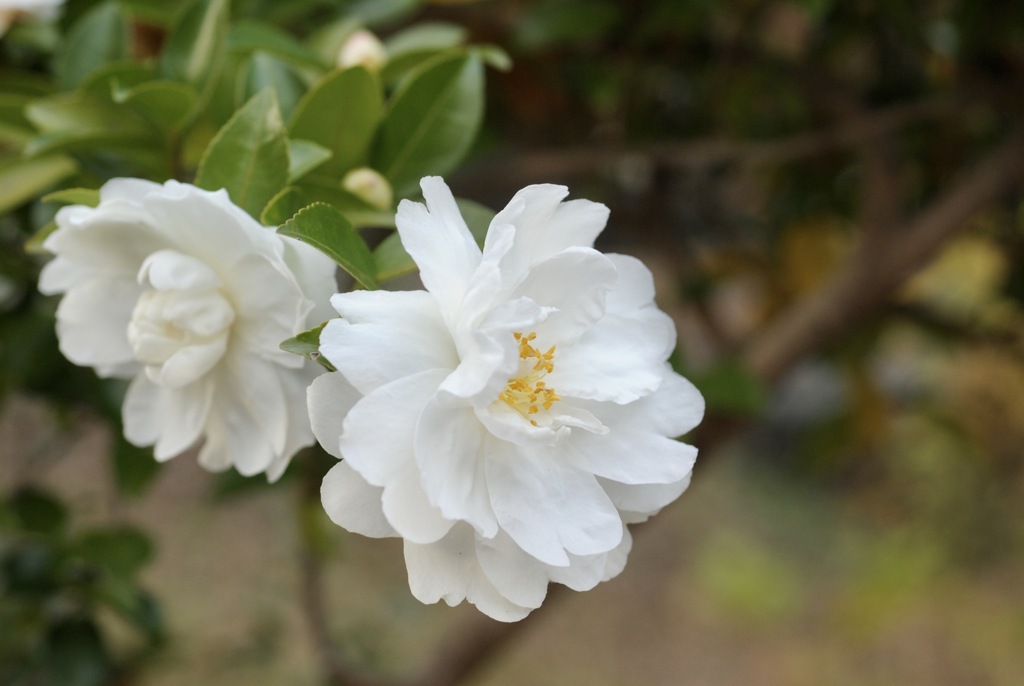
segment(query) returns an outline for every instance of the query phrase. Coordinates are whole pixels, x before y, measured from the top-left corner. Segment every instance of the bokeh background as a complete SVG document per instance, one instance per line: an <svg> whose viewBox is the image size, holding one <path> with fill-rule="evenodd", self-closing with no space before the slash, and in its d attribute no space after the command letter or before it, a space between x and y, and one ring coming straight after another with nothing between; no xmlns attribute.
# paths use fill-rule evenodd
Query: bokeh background
<svg viewBox="0 0 1024 686"><path fill-rule="evenodd" d="M470 158L450 181L456 193L498 209L523 184L554 181L612 208L599 248L641 256L656 274L660 304L678 323L677 366L706 394L708 419L688 440L702 450L691 489L637 533L631 560L622 576L585 594L555 593L544 608L484 649L462 683L479 685L900 684L1012 686L1024 676L1024 3L968 0L518 0L350 3L253 1L236 3L234 10L277 23L301 38L316 32L315 13L359 12L384 40L414 21L509 51L515 67L488 75L487 121ZM400 543L347 536L309 504L299 466L279 485L204 473L187 455L152 473L148 457L116 440L103 385L61 359L52 334L53 303L33 292L40 258L21 249L37 219L29 206L0 220L0 485L6 504L0 516L0 684L37 684L11 666L31 648L25 613L46 624L86 593L102 593L94 614L45 629L64 684L323 684L328 638L357 672L408 680L493 629L470 608L422 607L407 592ZM85 579L51 579L61 546L69 546L125 583L96 590ZM20 60L17 42L0 43L0 60Z"/></svg>

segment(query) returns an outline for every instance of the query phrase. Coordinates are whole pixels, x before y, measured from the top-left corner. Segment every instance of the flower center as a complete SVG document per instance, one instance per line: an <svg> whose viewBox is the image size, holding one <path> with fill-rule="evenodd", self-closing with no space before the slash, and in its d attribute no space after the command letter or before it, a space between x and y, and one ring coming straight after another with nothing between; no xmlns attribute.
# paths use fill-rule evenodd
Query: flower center
<svg viewBox="0 0 1024 686"><path fill-rule="evenodd" d="M127 332L129 342L138 360L145 365L147 373L154 381L170 387L180 387L197 379L211 369L226 351L229 328L235 317L234 309L217 288L196 290L147 290L141 295L134 308Z"/></svg>
<svg viewBox="0 0 1024 686"><path fill-rule="evenodd" d="M537 335L535 331L527 335L517 332L513 334L519 345L519 356L526 364L521 363L521 370L526 372L509 380L504 390L500 393L499 398L526 418L536 427L538 423L529 417L538 413L540 409L549 410L553 404L561 399L553 388L547 387L544 378L554 370L553 358L557 346L553 346L543 353L532 345Z"/></svg>

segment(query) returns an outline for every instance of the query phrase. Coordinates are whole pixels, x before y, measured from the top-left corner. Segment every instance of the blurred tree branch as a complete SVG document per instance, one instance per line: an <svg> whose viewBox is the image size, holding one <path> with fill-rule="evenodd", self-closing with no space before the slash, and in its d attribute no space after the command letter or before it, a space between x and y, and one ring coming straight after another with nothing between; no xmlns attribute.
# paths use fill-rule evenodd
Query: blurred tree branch
<svg viewBox="0 0 1024 686"><path fill-rule="evenodd" d="M749 170L766 166L780 165L809 157L865 145L914 123L962 114L962 109L954 99L938 97L872 111L851 113L838 124L770 141L754 141L707 139L672 143L663 141L653 145L624 148L588 146L577 148L526 151L489 159L467 168L460 186L468 189L471 197L474 184L486 185L496 178L502 178L502 185L518 188L537 179L569 179L582 176L591 176L597 171L612 171L641 162L658 167L679 170L705 169L733 165Z"/></svg>
<svg viewBox="0 0 1024 686"><path fill-rule="evenodd" d="M1024 132L1017 131L948 186L931 204L922 210L901 230L875 231L866 227L860 246L831 282L819 292L796 304L778 318L748 346L747 360L756 375L767 381L778 379L799 360L830 345L853 327L885 306L893 293L936 254L943 244L966 224L971 217L1024 180Z"/></svg>

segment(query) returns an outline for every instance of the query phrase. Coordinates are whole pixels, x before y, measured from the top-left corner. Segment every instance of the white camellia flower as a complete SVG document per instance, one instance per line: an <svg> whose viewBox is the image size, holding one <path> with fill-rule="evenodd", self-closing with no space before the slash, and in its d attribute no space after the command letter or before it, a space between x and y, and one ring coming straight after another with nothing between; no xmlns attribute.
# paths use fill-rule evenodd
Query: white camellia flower
<svg viewBox="0 0 1024 686"><path fill-rule="evenodd" d="M625 525L643 520L679 496L688 485L697 450L674 439L701 421L704 405L700 393L667 365L676 340L672 320L655 306L652 275L636 258L603 254L591 247L607 221L607 207L584 200L565 201L565 187L538 184L520 191L490 225L483 252L477 247L446 184L437 177L421 181L427 206L403 200L396 218L402 242L418 265L426 291L399 292L363 291L335 295L331 302L343 318L330 321L321 334L320 350L340 371L316 378L307 394L313 430L323 447L343 460L328 473L321 488L324 507L334 522L354 532L374 537L402 536L411 590L422 602L472 603L493 618L514 622L542 604L550 580L583 591L621 572L632 541Z"/></svg>
<svg viewBox="0 0 1024 686"><path fill-rule="evenodd" d="M65 293L57 309L57 332L62 353L75 364L93 367L100 376L132 379L122 408L126 439L139 446L154 445L155 458L163 462L205 439L198 461L210 471L235 467L245 476L265 472L271 481L280 476L294 452L314 441L302 396L317 367L279 348L280 342L332 315L327 299L336 289L333 262L312 248L262 226L230 201L226 191L210 192L172 180L162 185L136 179L113 179L101 187L98 207L66 206L55 216L58 227L42 245L57 256L41 272L39 289L46 294Z"/></svg>

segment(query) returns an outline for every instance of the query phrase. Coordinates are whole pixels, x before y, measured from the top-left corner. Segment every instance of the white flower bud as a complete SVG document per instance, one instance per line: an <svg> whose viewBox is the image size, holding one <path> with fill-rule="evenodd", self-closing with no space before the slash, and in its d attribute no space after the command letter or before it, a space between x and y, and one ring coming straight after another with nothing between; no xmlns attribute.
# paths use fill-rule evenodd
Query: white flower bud
<svg viewBox="0 0 1024 686"><path fill-rule="evenodd" d="M384 210L389 210L393 202L393 191L388 181L376 170L366 167L350 170L342 180L342 187L374 207Z"/></svg>
<svg viewBox="0 0 1024 686"><path fill-rule="evenodd" d="M373 72L377 72L384 67L388 60L387 54L383 44L373 33L361 28L348 37L339 51L335 64L342 69L360 65Z"/></svg>

